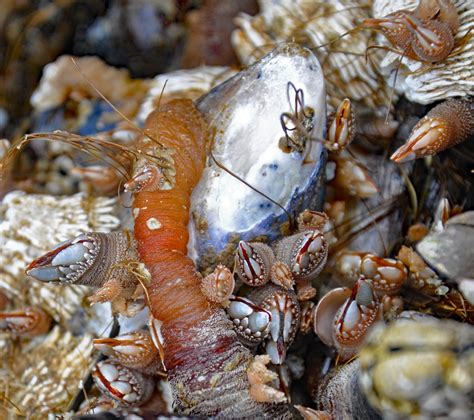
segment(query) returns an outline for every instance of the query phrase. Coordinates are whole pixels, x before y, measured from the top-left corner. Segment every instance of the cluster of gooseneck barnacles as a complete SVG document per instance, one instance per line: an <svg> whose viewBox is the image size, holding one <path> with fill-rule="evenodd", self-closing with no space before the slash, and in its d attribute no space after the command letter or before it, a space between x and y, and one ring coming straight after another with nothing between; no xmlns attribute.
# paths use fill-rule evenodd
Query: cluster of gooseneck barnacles
<svg viewBox="0 0 474 420"><path fill-rule="evenodd" d="M306 210L297 218L297 232L273 244L240 241L236 250L233 270L219 264L211 274L201 278L201 290L210 302L223 306L240 341L256 355L248 370L250 394L256 401L280 403L290 400L290 376L286 367L288 351L298 333L306 334L313 330L322 342L336 351L340 361L347 361L357 355L364 339L374 324L383 319L394 319L403 309L403 300L397 295L406 281L415 289L431 289L438 295L446 293L436 275L411 248L403 247L396 259L380 257L372 253L346 251L338 254L334 266L334 276L343 287L333 289L320 298L317 305L313 302L318 278L325 265L332 244L337 242L335 228L341 213L337 201L327 203L328 213ZM27 268L27 275L41 281L62 284L80 284L96 287L96 292L88 298L91 303L111 301L115 312L129 314L144 306L147 297L143 282L148 282L149 274L138 259L135 242L130 231L109 233L87 233L60 244L48 253L32 262ZM109 358L96 364L92 377L104 396L120 405L133 406L154 405L158 397L153 377L166 377L160 321L150 316L149 329L131 332L112 338L94 339L94 347ZM365 168L345 150L355 136L355 122L350 100L344 99L329 120L326 139L321 140L329 152L328 185L353 198L363 199L377 193L376 185ZM279 144L282 149L299 150L310 137L298 134L311 128L306 124L312 111L304 106L304 94L289 83L288 92L295 97L294 112L286 114L282 121L285 136ZM41 308L29 307L22 310L0 313L1 326L20 336L33 336L45 333L50 328L51 319ZM164 175L144 161L125 184L127 190L134 192L151 190L164 183ZM434 224L442 226L450 215L447 202L442 202Z"/></svg>

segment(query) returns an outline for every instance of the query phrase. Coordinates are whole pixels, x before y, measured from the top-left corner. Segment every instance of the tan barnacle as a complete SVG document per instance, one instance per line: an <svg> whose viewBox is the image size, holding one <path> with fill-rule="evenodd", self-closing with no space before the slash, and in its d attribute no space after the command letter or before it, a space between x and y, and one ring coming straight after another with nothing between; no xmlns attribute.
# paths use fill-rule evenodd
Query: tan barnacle
<svg viewBox="0 0 474 420"><path fill-rule="evenodd" d="M337 254L335 266L334 266L339 282L344 285L351 286L357 281L360 276L361 261L365 253L344 250Z"/></svg>
<svg viewBox="0 0 474 420"><path fill-rule="evenodd" d="M270 357L267 355L256 355L252 361L247 371L247 375L250 385L249 394L254 400L259 402L280 403L287 402L287 400L284 393L266 384L278 380L278 375L266 367L270 361Z"/></svg>
<svg viewBox="0 0 474 420"><path fill-rule="evenodd" d="M385 295L381 298L381 302L383 309L384 321L391 321L395 319L403 312L404 306L404 301L402 297L398 295L393 296L391 295Z"/></svg>
<svg viewBox="0 0 474 420"><path fill-rule="evenodd" d="M292 343L299 328L301 315L300 306L295 293L287 289L273 285L267 285L264 287L252 291L249 297L258 305L267 311L271 314L271 324L269 330L270 333L266 340L265 345L266 352L270 357L273 364L282 364L285 359L287 350Z"/></svg>
<svg viewBox="0 0 474 420"><path fill-rule="evenodd" d="M374 291L377 296L380 297L384 295L392 295L398 293L403 285L407 277L407 269L401 261L389 258L382 258L369 253L363 256L361 260L360 274L364 276L366 280L371 282Z"/></svg>
<svg viewBox="0 0 474 420"><path fill-rule="evenodd" d="M155 387L155 382L153 377L143 374L135 370L125 367L120 364L110 360L105 360L98 363L92 373L93 378L100 391L107 397L124 405L139 406L147 402L151 397Z"/></svg>
<svg viewBox="0 0 474 420"><path fill-rule="evenodd" d="M408 10L423 22L441 22L448 25L454 35L454 47L449 55L444 59L436 63L424 63L405 55L400 63L400 55L389 51L381 64L384 73L392 72L394 66L401 66L395 87L397 91L403 92L410 101L425 104L429 104L441 100L453 97L465 97L471 95L474 84L474 69L472 65L472 54L474 43L472 32L474 25L474 15L472 11L472 2L468 0L441 1L437 0L374 0L373 5L374 16L383 16L401 9ZM434 32L428 26L427 30ZM440 37L436 33L433 37ZM443 41L444 46L449 45Z"/></svg>
<svg viewBox="0 0 474 420"><path fill-rule="evenodd" d="M438 276L425 262L418 253L411 248L404 246L403 245L396 257L405 264L409 268L408 285L415 289L434 288L437 294L445 294L448 289L444 284L444 283ZM443 288L446 289L444 292Z"/></svg>
<svg viewBox="0 0 474 420"><path fill-rule="evenodd" d="M13 335L23 337L32 337L44 334L48 332L51 326L52 319L50 315L49 315L39 307L27 307L21 310L0 312L0 330L5 329L13 334Z"/></svg>
<svg viewBox="0 0 474 420"><path fill-rule="evenodd" d="M287 264L281 261L276 261L272 266L270 276L272 282L277 285L292 290L294 285L294 280L293 275L290 269Z"/></svg>
<svg viewBox="0 0 474 420"><path fill-rule="evenodd" d="M429 63L439 62L447 58L454 48L454 38L459 26L456 8L450 0L442 2L421 0L418 8L414 11L404 10L398 10L381 18L365 20L361 26L380 29L390 42L402 55L414 60Z"/></svg>
<svg viewBox="0 0 474 420"><path fill-rule="evenodd" d="M333 115L331 115L329 124L328 125L326 140L325 145L331 152L339 152L345 149L353 140L355 136L355 120L350 99L345 98L339 105Z"/></svg>
<svg viewBox="0 0 474 420"><path fill-rule="evenodd" d="M455 209L452 209L448 199L446 198L442 198L439 203L433 215L433 221L431 227L431 232L440 232L444 230L446 223L451 216L451 212Z"/></svg>
<svg viewBox="0 0 474 420"><path fill-rule="evenodd" d="M448 320L443 320L432 317L424 318L418 317L414 319L400 319L386 325L377 327L369 334L360 354L359 384L373 407L381 411L384 418L420 418L439 419L443 418L462 419L472 418L472 392L474 385L472 373L474 369L474 329L471 325Z"/></svg>
<svg viewBox="0 0 474 420"><path fill-rule="evenodd" d="M399 292L407 277L407 270L405 266L401 261L389 258L382 258L370 253L356 252L345 251L339 254L336 261L335 268L341 283L352 286L361 275L372 284L373 290L378 297L385 295L393 295Z"/></svg>
<svg viewBox="0 0 474 420"><path fill-rule="evenodd" d="M136 193L142 191L146 191L150 192L162 189L165 183L165 179L159 166L150 164L143 159L135 167L133 176L124 183L124 190L129 192Z"/></svg>
<svg viewBox="0 0 474 420"><path fill-rule="evenodd" d="M232 322L235 330L240 340L247 346L253 347L259 344L269 333L271 325L272 316L270 312L266 309L257 305L249 299L241 297L230 298L230 303L226 310L228 316Z"/></svg>
<svg viewBox="0 0 474 420"><path fill-rule="evenodd" d="M235 260L235 271L240 279L245 283L251 286L260 286L266 284L270 278L270 271L275 257L270 247L262 243L248 243L244 241L240 241L238 245Z"/></svg>
<svg viewBox="0 0 474 420"><path fill-rule="evenodd" d="M314 322L314 328L315 332L324 343L330 347L336 348L340 356L343 360L347 360L356 355L369 329L378 321L382 319L382 307L373 292L371 285L361 278L352 289L346 288L340 288L334 289L329 292L321 299L316 308Z"/></svg>
<svg viewBox="0 0 474 420"><path fill-rule="evenodd" d="M276 253L277 259L283 261L289 266L294 277L297 282L301 280L310 280L315 278L323 268L327 260L328 246L323 234L317 230L313 230L295 234L285 238L276 244Z"/></svg>
<svg viewBox="0 0 474 420"><path fill-rule="evenodd" d="M98 290L99 300L109 299L113 300L120 294L126 293L131 295L136 288L138 282L134 276L123 263L137 260L134 241L129 232L100 233L97 232L82 234L71 240L66 241L56 246L53 250L31 262L26 269L26 274L40 281L64 284L80 284L103 288Z"/></svg>
<svg viewBox="0 0 474 420"><path fill-rule="evenodd" d="M101 338L93 340L94 347L115 361L126 367L131 368L150 375L164 375L160 356L159 352L154 343L149 332L142 330L128 333L112 338Z"/></svg>
<svg viewBox="0 0 474 420"><path fill-rule="evenodd" d="M456 99L451 99L438 105L433 109L415 125L406 143L397 150L390 158L397 162L404 162L426 156L432 155L455 145L467 139L474 134L474 101L470 100Z"/></svg>
<svg viewBox="0 0 474 420"><path fill-rule="evenodd" d="M298 226L298 230L301 232L309 230L318 230L323 231L323 228L329 223L329 219L327 214L323 212L315 211L307 209L300 213L297 220Z"/></svg>
<svg viewBox="0 0 474 420"><path fill-rule="evenodd" d="M231 271L226 267L219 264L212 273L203 278L201 282L201 290L208 300L215 303L219 303L227 307L229 303L229 298L232 294L235 286L235 281Z"/></svg>
<svg viewBox="0 0 474 420"><path fill-rule="evenodd" d="M330 161L335 163L335 170L333 179L330 179L330 185L348 195L363 198L367 198L372 196L378 192L377 186L365 168L349 156L341 154L336 156L332 155Z"/></svg>
<svg viewBox="0 0 474 420"><path fill-rule="evenodd" d="M304 301L308 301L312 299L316 296L317 292L317 291L312 285L312 283L310 279L299 280L296 286L296 289L297 299L302 302Z"/></svg>

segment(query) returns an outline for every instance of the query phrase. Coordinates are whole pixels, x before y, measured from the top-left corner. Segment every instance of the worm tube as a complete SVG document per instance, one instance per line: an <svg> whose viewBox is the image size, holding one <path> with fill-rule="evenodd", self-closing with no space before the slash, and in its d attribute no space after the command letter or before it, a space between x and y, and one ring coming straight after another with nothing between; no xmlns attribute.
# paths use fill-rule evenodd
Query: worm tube
<svg viewBox="0 0 474 420"><path fill-rule="evenodd" d="M207 301L200 291L200 284L194 264L186 255L188 237L187 226L189 217L190 195L199 178L204 167L207 135L207 127L200 114L189 100L175 100L159 108L148 117L145 129L150 138L143 137L136 147L143 152L155 156L165 179L162 189L137 192L134 197L135 233L140 257L149 271L152 279L148 289L152 316L155 320L154 325L159 327L158 335L164 350L164 365L168 371L170 382L178 411L187 415L235 417L261 417L266 416L284 418L294 416L290 406L257 403L250 398L248 390L249 386L246 372L253 356L238 340L223 310Z"/></svg>

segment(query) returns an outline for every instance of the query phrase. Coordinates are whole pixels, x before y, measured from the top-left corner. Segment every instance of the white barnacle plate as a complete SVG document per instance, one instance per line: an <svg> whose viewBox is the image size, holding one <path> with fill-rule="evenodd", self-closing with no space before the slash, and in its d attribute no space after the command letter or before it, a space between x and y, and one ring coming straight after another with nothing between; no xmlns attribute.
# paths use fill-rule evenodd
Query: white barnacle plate
<svg viewBox="0 0 474 420"><path fill-rule="evenodd" d="M231 242L236 245L238 240L248 241L264 235L268 240L275 240L281 233L282 224L288 220L283 210L251 188L247 184L263 193L292 213L308 208L316 208L321 204L322 184L326 153L318 139L323 138L326 119L325 88L322 71L318 60L310 51L295 44L283 44L254 64L211 91L196 103L208 122L212 135L212 147L213 155L219 163L241 179L236 178L220 167L211 157L200 181L192 194L190 237L190 254L194 257L206 257L219 256ZM290 82L304 93L304 105L315 111L310 121L313 127L303 152L285 152L279 146L279 141L285 135L280 121L281 114L294 112L294 91L287 86Z"/></svg>
<svg viewBox="0 0 474 420"><path fill-rule="evenodd" d="M163 104L173 99L180 98L187 98L194 100L198 98L222 82L235 75L236 71L228 67L222 66L202 66L191 69L184 69L162 74L156 76L151 83L151 87L145 99L140 108L138 115L138 120L142 125L148 116L159 104Z"/></svg>

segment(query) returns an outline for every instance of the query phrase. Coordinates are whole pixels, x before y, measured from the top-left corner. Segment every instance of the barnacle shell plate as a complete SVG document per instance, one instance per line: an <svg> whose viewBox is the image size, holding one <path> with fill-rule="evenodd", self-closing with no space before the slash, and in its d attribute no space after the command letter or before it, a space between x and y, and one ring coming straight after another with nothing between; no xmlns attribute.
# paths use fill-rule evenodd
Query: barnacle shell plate
<svg viewBox="0 0 474 420"><path fill-rule="evenodd" d="M474 10L472 0L452 0L459 14L460 26L455 38L456 45L471 31L469 40L462 46L460 53L449 57L439 63L428 65L403 57L403 70L410 70L399 72L396 85L397 90L404 93L410 101L427 104L452 97L460 97L474 94L474 37L472 33L474 29ZM373 4L374 17L382 17L400 9L415 10L420 0L375 0ZM389 52L384 59L381 64L385 71L392 71L397 65L401 55Z"/></svg>
<svg viewBox="0 0 474 420"><path fill-rule="evenodd" d="M178 70L156 76L151 83L151 87L144 102L142 104L138 116L139 123L143 124L150 113L160 104L166 103L173 99L180 98L188 98L194 101L206 93L213 88L237 73L237 71L228 67L222 66L201 66L196 68Z"/></svg>
<svg viewBox="0 0 474 420"><path fill-rule="evenodd" d="M256 63L214 89L198 101L198 107L208 121L213 137L213 154L220 163L251 185L291 211L297 212L307 208L317 208L321 203L321 187L326 154L321 144L316 141L309 141L306 153L285 153L278 146L280 138L284 136L280 121L281 113L292 111L287 97L288 81L304 92L305 105L314 109L312 138L323 138L326 118L325 91L323 76L319 62L310 51L294 44L283 44ZM236 243L239 239L249 241L261 235L272 241L281 234L280 230L287 217L281 209L237 179L220 168L211 159L193 193L191 211L193 216L190 228L190 256L197 257L221 254L231 241Z"/></svg>

